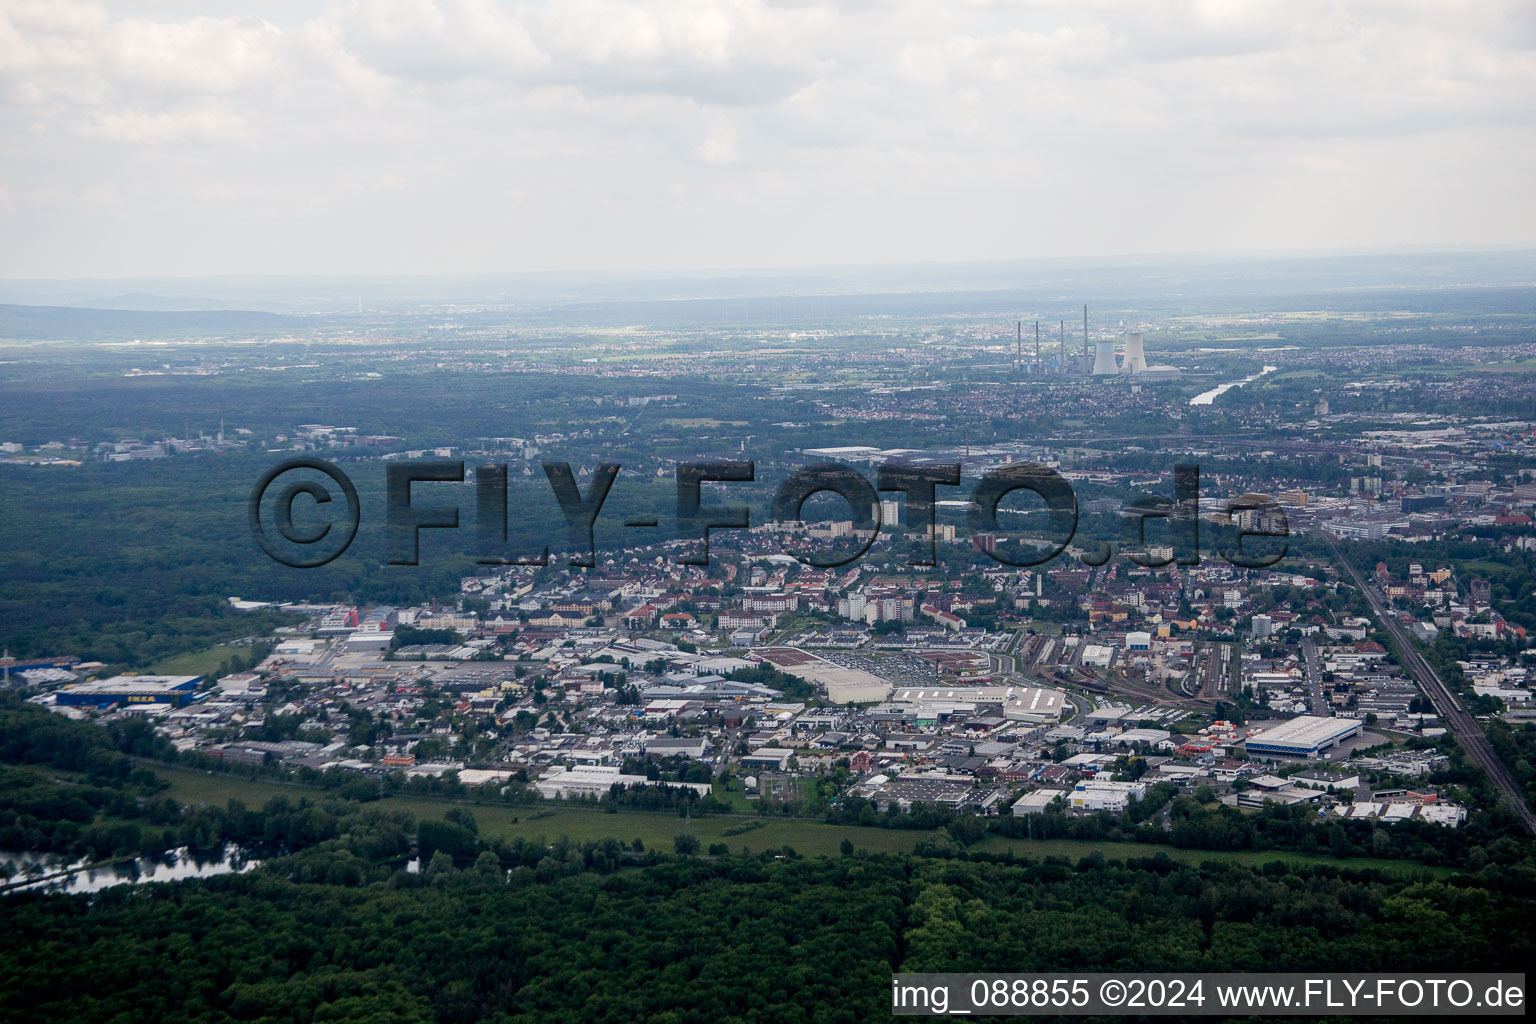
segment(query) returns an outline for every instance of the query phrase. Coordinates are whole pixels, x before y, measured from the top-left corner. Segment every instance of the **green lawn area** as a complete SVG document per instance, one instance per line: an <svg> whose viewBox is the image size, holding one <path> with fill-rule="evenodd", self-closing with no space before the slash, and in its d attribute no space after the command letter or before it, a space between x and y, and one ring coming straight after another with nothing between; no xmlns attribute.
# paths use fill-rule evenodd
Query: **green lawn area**
<svg viewBox="0 0 1536 1024"><path fill-rule="evenodd" d="M582 807L470 804L482 835L554 840L564 835L578 842L613 837L628 843L637 837L649 848L671 848L673 837L690 830L706 848L712 843L726 843L732 851L777 849L787 844L805 855L836 855L844 837L870 852L909 852L928 833L882 829L832 826L817 822L736 816L695 817L690 825L676 815L627 811L613 813ZM255 807L275 796L320 798L325 791L312 788L157 766L153 770L172 784L168 794L184 804L223 804L233 797ZM419 819L441 819L454 802L405 796L389 796L379 802L379 806L409 811ZM724 830L761 820L766 824L737 836L724 836Z"/></svg>
<svg viewBox="0 0 1536 1024"><path fill-rule="evenodd" d="M629 811L611 813L584 807L470 804L482 836L553 841L564 835L577 842L613 837L628 843L638 837L648 849L670 850L674 836L690 830L704 847L723 842L732 852L776 850L786 845L807 856L837 856L843 839L851 840L855 848L874 853L911 851L931 833L868 827L828 825L820 822L732 815L693 818L690 824L675 815ZM1183 850L1167 846L1137 843L1097 843L1061 839L1029 841L989 835L971 849L996 855L1011 849L1017 857L1065 856L1074 861L1098 851L1111 860L1165 854L1177 861L1196 864L1209 860L1229 860L1253 867L1279 860L1295 864L1327 864L1354 869L1378 869L1409 875L1448 876L1457 873L1451 868L1369 858L1345 858L1277 852ZM312 788L157 766L153 770L171 783L170 796L184 803L224 803L232 797L256 807L275 795L320 797L324 792ZM379 802L380 806L409 811L419 819L440 819L453 804L449 801L393 795ZM730 837L724 832L758 821L763 825Z"/></svg>
<svg viewBox="0 0 1536 1024"><path fill-rule="evenodd" d="M1465 372L1492 373L1515 373L1530 372L1536 369L1536 360L1529 360L1515 361L1505 363L1468 365Z"/></svg>
<svg viewBox="0 0 1536 1024"><path fill-rule="evenodd" d="M734 811L745 814L751 814L754 810L752 803L747 800L744 790L744 784L739 778L731 778L728 783L722 783L718 778L713 782L712 795L718 800L731 806Z"/></svg>
<svg viewBox="0 0 1536 1024"><path fill-rule="evenodd" d="M1149 843L1097 843L1073 840L1023 840L989 835L970 849L980 852L999 854L1011 849L1015 856L1037 858L1055 855L1077 860L1099 850L1108 859L1151 857L1161 853L1178 862L1192 864L1215 860L1234 861L1254 868L1275 861L1303 865L1328 865L1356 870L1375 869L1411 876L1426 875L1441 878L1456 874L1456 870L1449 867L1373 858L1339 858L1327 855L1311 855L1278 851L1227 851L1189 850Z"/></svg>
<svg viewBox="0 0 1536 1024"><path fill-rule="evenodd" d="M147 674L166 675L207 675L217 670L224 661L236 655L244 656L250 652L247 648L231 646L214 646L203 650L174 656L157 662L147 670Z"/></svg>
<svg viewBox="0 0 1536 1024"><path fill-rule="evenodd" d="M310 787L284 784L270 781L245 779L228 775L168 767L158 764L149 765L156 775L171 783L169 795L178 802L195 806L203 803L223 805L230 799L239 799L248 806L258 807L274 796L286 796L296 799L303 796L318 797L324 792Z"/></svg>
<svg viewBox="0 0 1536 1024"><path fill-rule="evenodd" d="M1483 560L1458 562L1458 570L1463 573L1470 573L1488 576L1495 576L1514 573L1518 571L1513 567L1490 561Z"/></svg>

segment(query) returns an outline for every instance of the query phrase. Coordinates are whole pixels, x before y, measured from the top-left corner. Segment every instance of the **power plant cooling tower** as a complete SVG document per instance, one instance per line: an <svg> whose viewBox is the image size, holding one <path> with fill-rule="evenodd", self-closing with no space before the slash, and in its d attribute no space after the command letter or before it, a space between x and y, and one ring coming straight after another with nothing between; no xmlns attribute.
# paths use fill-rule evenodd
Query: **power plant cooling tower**
<svg viewBox="0 0 1536 1024"><path fill-rule="evenodd" d="M1122 365L1122 372L1133 375L1144 373L1148 369L1143 349L1143 338L1141 333L1128 333L1125 339L1124 353Z"/></svg>
<svg viewBox="0 0 1536 1024"><path fill-rule="evenodd" d="M1100 341L1095 343L1095 356L1092 371L1093 376L1118 374L1115 356L1115 346L1113 341Z"/></svg>

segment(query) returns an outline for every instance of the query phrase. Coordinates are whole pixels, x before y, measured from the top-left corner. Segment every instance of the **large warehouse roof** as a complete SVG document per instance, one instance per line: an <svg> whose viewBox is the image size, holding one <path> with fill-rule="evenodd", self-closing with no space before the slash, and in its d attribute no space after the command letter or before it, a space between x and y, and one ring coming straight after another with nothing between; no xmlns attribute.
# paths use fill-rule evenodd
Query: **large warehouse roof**
<svg viewBox="0 0 1536 1024"><path fill-rule="evenodd" d="M1045 688L999 685L966 686L925 685L897 688L891 695L892 702L914 704L950 703L973 704L1000 704L1007 718L1018 721L1055 722L1060 718L1064 705L1064 695L1058 690Z"/></svg>
<svg viewBox="0 0 1536 1024"><path fill-rule="evenodd" d="M825 688L828 700L835 704L872 703L884 700L891 691L891 683L867 671L841 666L798 648L755 648L752 653L788 674L796 676Z"/></svg>
<svg viewBox="0 0 1536 1024"><path fill-rule="evenodd" d="M173 692L191 688L201 681L202 677L194 675L175 676L163 675L120 675L103 680L78 684L65 688L72 693L109 694L131 694L165 692Z"/></svg>
<svg viewBox="0 0 1536 1024"><path fill-rule="evenodd" d="M82 683L62 688L55 693L54 700L59 706L94 705L104 707L113 704L169 703L181 705L194 698L196 685L202 681L202 676L139 675L135 676L117 676L104 680Z"/></svg>
<svg viewBox="0 0 1536 1024"><path fill-rule="evenodd" d="M1357 734L1362 726L1358 719L1330 718L1303 715L1282 723L1248 740L1246 745L1250 751L1284 753L1313 753L1332 746L1339 741Z"/></svg>

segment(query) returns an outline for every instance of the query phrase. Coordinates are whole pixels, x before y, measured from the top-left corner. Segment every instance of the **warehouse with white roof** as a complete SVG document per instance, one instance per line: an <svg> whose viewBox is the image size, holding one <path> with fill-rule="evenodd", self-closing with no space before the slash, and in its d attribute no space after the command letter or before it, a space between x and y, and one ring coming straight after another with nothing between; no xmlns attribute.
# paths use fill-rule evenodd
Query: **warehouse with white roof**
<svg viewBox="0 0 1536 1024"><path fill-rule="evenodd" d="M1332 718L1303 715L1281 723L1246 741L1246 750L1251 757L1296 757L1317 758L1323 752L1359 735L1362 727L1360 719Z"/></svg>
<svg viewBox="0 0 1536 1024"><path fill-rule="evenodd" d="M890 698L893 703L912 705L942 705L971 709L986 705L1001 706L1005 719L1036 724L1056 723L1067 706L1062 691L1046 688L998 685L984 686L936 686L901 687L895 689Z"/></svg>

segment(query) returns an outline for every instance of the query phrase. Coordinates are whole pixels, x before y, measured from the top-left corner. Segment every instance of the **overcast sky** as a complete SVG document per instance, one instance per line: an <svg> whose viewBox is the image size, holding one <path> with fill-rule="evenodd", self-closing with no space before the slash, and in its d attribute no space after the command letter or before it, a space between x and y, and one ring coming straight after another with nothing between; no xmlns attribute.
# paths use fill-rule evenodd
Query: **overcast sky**
<svg viewBox="0 0 1536 1024"><path fill-rule="evenodd" d="M0 0L0 277L247 273L396 273L783 266L1196 251L1536 243L1536 4L1528 0L1253 0L887 3L420 0L285 2Z"/></svg>

